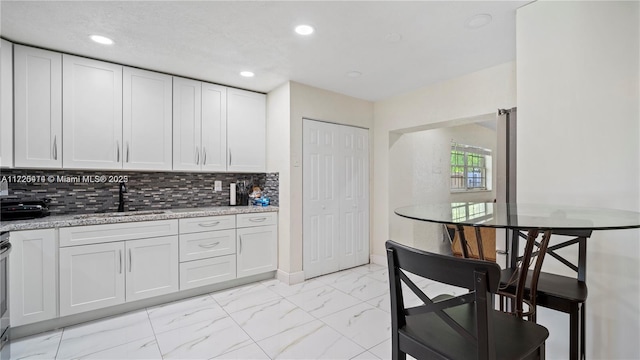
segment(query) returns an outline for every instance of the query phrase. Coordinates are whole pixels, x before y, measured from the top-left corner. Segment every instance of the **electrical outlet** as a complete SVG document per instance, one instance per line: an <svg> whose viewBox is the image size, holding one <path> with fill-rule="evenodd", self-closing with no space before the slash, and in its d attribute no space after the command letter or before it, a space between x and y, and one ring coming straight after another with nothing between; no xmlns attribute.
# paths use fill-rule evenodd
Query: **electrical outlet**
<svg viewBox="0 0 640 360"><path fill-rule="evenodd" d="M215 182L214 180L214 192L217 192L222 191L222 181L220 181L216 180Z"/></svg>

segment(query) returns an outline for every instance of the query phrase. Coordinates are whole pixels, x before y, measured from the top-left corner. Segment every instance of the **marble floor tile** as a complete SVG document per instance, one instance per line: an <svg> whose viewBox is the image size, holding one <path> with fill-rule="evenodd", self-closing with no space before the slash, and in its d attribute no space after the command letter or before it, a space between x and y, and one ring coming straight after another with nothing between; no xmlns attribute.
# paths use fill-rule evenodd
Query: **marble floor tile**
<svg viewBox="0 0 640 360"><path fill-rule="evenodd" d="M228 315L211 296L206 295L166 304L146 309L153 328L156 334L186 326L209 319L211 321Z"/></svg>
<svg viewBox="0 0 640 360"><path fill-rule="evenodd" d="M357 272L367 273L371 273L386 269L388 267L373 263L368 264L356 267L351 270L353 270Z"/></svg>
<svg viewBox="0 0 640 360"><path fill-rule="evenodd" d="M61 330L56 330L14 340L12 340L8 345L10 359L54 359L57 353L63 331Z"/></svg>
<svg viewBox="0 0 640 360"><path fill-rule="evenodd" d="M325 285L321 287L299 294L286 298L288 300L317 318L323 317L357 304L361 302L361 301L352 296L346 294L330 286Z"/></svg>
<svg viewBox="0 0 640 360"><path fill-rule="evenodd" d="M260 304L238 312L232 313L231 316L240 326L255 342L277 334L316 319L292 303L282 298Z"/></svg>
<svg viewBox="0 0 640 360"><path fill-rule="evenodd" d="M163 360L155 337L150 337L131 342L118 346L104 350L98 351L84 355L80 359L88 359L103 360L107 359L130 360ZM59 356L57 359L61 359Z"/></svg>
<svg viewBox="0 0 640 360"><path fill-rule="evenodd" d="M391 337L390 336L391 328L391 314L365 303L361 303L323 318L321 320L362 347L368 349Z"/></svg>
<svg viewBox="0 0 640 360"><path fill-rule="evenodd" d="M260 347L257 344L253 343L252 344L230 352L212 358L210 359L231 360L268 360L270 359Z"/></svg>
<svg viewBox="0 0 640 360"><path fill-rule="evenodd" d="M353 269L348 269L350 270L345 270L325 275L316 278L314 279L324 283L328 285L333 285L339 282L352 281L357 281L358 279L365 278L369 272L357 271Z"/></svg>
<svg viewBox="0 0 640 360"><path fill-rule="evenodd" d="M318 320L315 320L311 322L286 331L258 342L258 344L267 354L272 359L349 359L361 353L365 350L325 324Z"/></svg>
<svg viewBox="0 0 640 360"><path fill-rule="evenodd" d="M384 282L376 280L367 276L350 279L346 279L332 284L330 285L346 293L364 301L389 293L389 286Z"/></svg>
<svg viewBox="0 0 640 360"><path fill-rule="evenodd" d="M146 310L141 310L114 317L107 318L69 327L64 329L58 352L57 357L62 359L79 358L98 351L104 350L145 338L153 337L154 335Z"/></svg>
<svg viewBox="0 0 640 360"><path fill-rule="evenodd" d="M231 313L244 310L268 301L279 299L282 297L281 296L270 290L264 285L260 283L253 284L211 294L211 295L216 301L226 312Z"/></svg>
<svg viewBox="0 0 640 360"><path fill-rule="evenodd" d="M247 334L229 317L222 317L217 319L194 323L190 325L163 332L156 335L157 340L163 359L206 359L218 356L244 347L249 345L253 342Z"/></svg>
<svg viewBox="0 0 640 360"><path fill-rule="evenodd" d="M367 351L364 352L352 358L351 360L381 360L376 356L371 353L372 352Z"/></svg>
<svg viewBox="0 0 640 360"><path fill-rule="evenodd" d="M367 273L367 276L376 280L383 282L388 286L389 274L387 268L383 268L376 271L370 272Z"/></svg>
<svg viewBox="0 0 640 360"><path fill-rule="evenodd" d="M275 279L262 282L267 288L282 296L286 297L294 295L313 289L326 285L324 283L316 279L312 279L304 281L304 282L292 285L288 285L276 279Z"/></svg>
<svg viewBox="0 0 640 360"><path fill-rule="evenodd" d="M369 350L369 351L380 359L385 360L391 360L391 339L388 339L382 343L370 349ZM406 355L406 360L416 360L415 358L410 355Z"/></svg>

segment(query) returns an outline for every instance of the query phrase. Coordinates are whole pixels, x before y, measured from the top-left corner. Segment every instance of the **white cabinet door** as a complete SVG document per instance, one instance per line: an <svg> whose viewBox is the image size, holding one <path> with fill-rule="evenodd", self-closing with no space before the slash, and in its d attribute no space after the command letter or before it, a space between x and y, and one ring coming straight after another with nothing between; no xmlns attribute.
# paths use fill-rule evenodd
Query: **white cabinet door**
<svg viewBox="0 0 640 360"><path fill-rule="evenodd" d="M14 45L14 72L15 150L15 167L62 168L62 162L62 57L60 53L18 45Z"/></svg>
<svg viewBox="0 0 640 360"><path fill-rule="evenodd" d="M226 171L226 167L227 131L226 127L227 121L227 88L222 86L206 83L202 83L202 113L201 142L202 164L201 169L205 171Z"/></svg>
<svg viewBox="0 0 640 360"><path fill-rule="evenodd" d="M122 66L114 64L63 54L63 61L63 168L103 169L122 169L123 150L122 133Z"/></svg>
<svg viewBox="0 0 640 360"><path fill-rule="evenodd" d="M273 225L269 226L261 226L237 229L237 277L239 278L275 270L277 269L277 226Z"/></svg>
<svg viewBox="0 0 640 360"><path fill-rule="evenodd" d="M123 72L123 168L141 170L170 170L172 166L172 77L167 75L139 69L124 67Z"/></svg>
<svg viewBox="0 0 640 360"><path fill-rule="evenodd" d="M0 38L0 167L13 167L13 52L13 44L6 40Z"/></svg>
<svg viewBox="0 0 640 360"><path fill-rule="evenodd" d="M227 171L248 172L264 172L266 168L266 95L237 89L229 88L227 92L227 142L228 150L227 159Z"/></svg>
<svg viewBox="0 0 640 360"><path fill-rule="evenodd" d="M97 309L120 304L125 302L125 272L124 268L125 256L125 249L124 242L114 242L109 243L59 248L60 274L60 316L64 316Z"/></svg>
<svg viewBox="0 0 640 360"><path fill-rule="evenodd" d="M201 82L177 77L173 77L173 170L200 170L201 147Z"/></svg>
<svg viewBox="0 0 640 360"><path fill-rule="evenodd" d="M11 232L10 237L13 246L10 258L10 314L12 326L18 326L51 319L57 317L57 243L54 229L44 229L42 230L20 231Z"/></svg>
<svg viewBox="0 0 640 360"><path fill-rule="evenodd" d="M178 235L170 236L128 241L126 243L127 262L126 267L126 302L157 296L178 291L179 284L178 265Z"/></svg>

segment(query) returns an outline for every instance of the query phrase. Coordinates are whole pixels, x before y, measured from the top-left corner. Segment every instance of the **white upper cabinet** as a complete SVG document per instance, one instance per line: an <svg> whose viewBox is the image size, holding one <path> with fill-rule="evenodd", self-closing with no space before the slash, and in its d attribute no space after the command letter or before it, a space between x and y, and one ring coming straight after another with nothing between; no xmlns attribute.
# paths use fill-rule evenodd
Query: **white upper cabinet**
<svg viewBox="0 0 640 360"><path fill-rule="evenodd" d="M227 92L227 144L228 148L227 159L227 170L235 172L265 172L266 166L266 95L237 89L229 88Z"/></svg>
<svg viewBox="0 0 640 360"><path fill-rule="evenodd" d="M122 132L122 66L114 64L63 54L63 168L100 169L120 169L124 158Z"/></svg>
<svg viewBox="0 0 640 360"><path fill-rule="evenodd" d="M123 67L123 168L141 170L171 170L172 166L172 77L167 75L139 69Z"/></svg>
<svg viewBox="0 0 640 360"><path fill-rule="evenodd" d="M182 78L174 77L173 80L173 170L200 170L201 121L201 82Z"/></svg>
<svg viewBox="0 0 640 360"><path fill-rule="evenodd" d="M226 171L226 155L227 143L226 139L227 133L227 88L222 86L206 83L202 83L202 118L201 133L202 155L202 170L211 171Z"/></svg>
<svg viewBox="0 0 640 360"><path fill-rule="evenodd" d="M55 52L18 45L14 46L14 78L15 86L14 90L15 112L15 167L50 168L62 168L62 55Z"/></svg>
<svg viewBox="0 0 640 360"><path fill-rule="evenodd" d="M205 171L226 171L226 166L226 105L227 87L182 78L174 77L173 90L173 170Z"/></svg>
<svg viewBox="0 0 640 360"><path fill-rule="evenodd" d="M0 167L13 167L13 75L12 77L13 63L12 48L13 44L3 39L0 39Z"/></svg>

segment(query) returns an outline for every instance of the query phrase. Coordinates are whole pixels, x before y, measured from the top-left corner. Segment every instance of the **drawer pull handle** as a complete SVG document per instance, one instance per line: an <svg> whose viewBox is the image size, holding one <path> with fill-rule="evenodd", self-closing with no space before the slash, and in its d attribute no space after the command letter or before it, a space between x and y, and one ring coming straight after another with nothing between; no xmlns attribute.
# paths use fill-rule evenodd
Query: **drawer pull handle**
<svg viewBox="0 0 640 360"><path fill-rule="evenodd" d="M120 267L119 273L122 274L123 268L122 269L123 264L122 257L122 250L119 250L119 262L120 266L119 269Z"/></svg>
<svg viewBox="0 0 640 360"><path fill-rule="evenodd" d="M130 248L129 250L129 272L133 271L132 270L132 253Z"/></svg>
<svg viewBox="0 0 640 360"><path fill-rule="evenodd" d="M214 222L202 223L197 224L202 227L212 227L217 225L220 224L220 221L212 221Z"/></svg>
<svg viewBox="0 0 640 360"><path fill-rule="evenodd" d="M268 219L265 217L261 217L259 218L249 218L249 221L254 222L263 222Z"/></svg>
<svg viewBox="0 0 640 360"><path fill-rule="evenodd" d="M216 243L203 244L199 244L199 247L204 248L206 249L215 247L215 246L219 245L220 242L214 242Z"/></svg>
<svg viewBox="0 0 640 360"><path fill-rule="evenodd" d="M242 252L242 235L240 235L239 238L239 249L238 254L241 254Z"/></svg>

